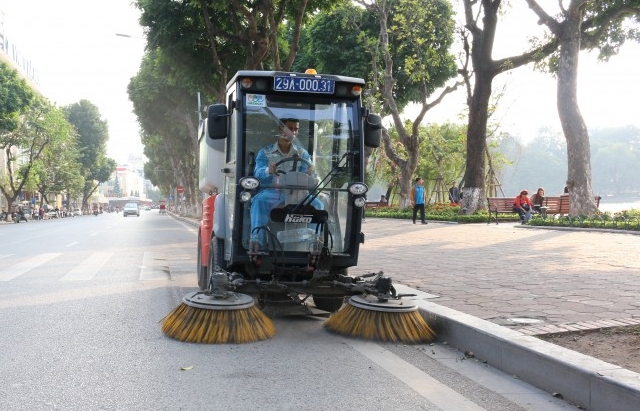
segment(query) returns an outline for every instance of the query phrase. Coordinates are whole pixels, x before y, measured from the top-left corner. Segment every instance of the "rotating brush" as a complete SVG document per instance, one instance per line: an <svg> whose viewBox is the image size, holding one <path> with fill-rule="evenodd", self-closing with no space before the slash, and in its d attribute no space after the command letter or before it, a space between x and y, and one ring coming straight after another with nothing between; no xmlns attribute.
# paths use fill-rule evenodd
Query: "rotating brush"
<svg viewBox="0 0 640 411"><path fill-rule="evenodd" d="M412 344L431 342L435 339L435 334L420 314L416 306L400 300L381 300L371 295L365 296L357 295L351 297L345 306L329 318L325 323L326 328L335 333L347 336L387 342L398 342Z"/></svg>
<svg viewBox="0 0 640 411"><path fill-rule="evenodd" d="M211 344L244 343L259 341L271 338L276 334L276 328L272 321L256 306L252 297L244 294L230 293L222 299L200 292L195 292L185 296L181 304L166 316L162 321L162 331L168 336L177 340L187 342Z"/></svg>

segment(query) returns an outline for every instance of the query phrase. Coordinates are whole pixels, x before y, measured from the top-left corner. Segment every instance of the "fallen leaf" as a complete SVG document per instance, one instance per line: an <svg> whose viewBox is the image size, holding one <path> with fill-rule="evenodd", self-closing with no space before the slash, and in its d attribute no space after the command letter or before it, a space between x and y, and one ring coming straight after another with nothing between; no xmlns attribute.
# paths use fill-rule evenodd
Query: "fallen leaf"
<svg viewBox="0 0 640 411"><path fill-rule="evenodd" d="M181 367L182 372L183 371L187 371L193 369L193 365L189 365L191 366Z"/></svg>

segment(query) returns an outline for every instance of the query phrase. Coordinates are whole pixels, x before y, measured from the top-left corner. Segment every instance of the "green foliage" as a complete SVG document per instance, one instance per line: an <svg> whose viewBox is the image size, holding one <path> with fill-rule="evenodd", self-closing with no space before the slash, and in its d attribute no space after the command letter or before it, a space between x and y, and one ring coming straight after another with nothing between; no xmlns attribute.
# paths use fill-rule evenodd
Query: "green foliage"
<svg viewBox="0 0 640 411"><path fill-rule="evenodd" d="M39 160L42 166L38 168L37 189L45 199L50 194L54 195L65 191L72 197L81 194L84 183L84 178L81 174L80 165L78 161L79 153L74 127L68 122L62 109L53 108L45 120L50 133L55 136L45 147Z"/></svg>
<svg viewBox="0 0 640 411"><path fill-rule="evenodd" d="M102 119L98 108L88 100L80 100L80 101L63 108L68 121L75 127L78 152L77 160L84 183L82 190L82 205L87 208L89 198L102 182L108 181L116 166L115 160L106 157L106 144L109 136L107 122Z"/></svg>
<svg viewBox="0 0 640 411"><path fill-rule="evenodd" d="M190 192L196 192L196 170L197 136L195 130L198 124L197 113L193 110L196 94L183 85L174 81L172 70L163 59L159 58L156 51L147 53L136 76L132 79L127 90L134 107L134 111L143 130L142 137L145 155L149 160L145 166L145 175L152 183L168 192L170 187L179 183L191 187Z"/></svg>
<svg viewBox="0 0 640 411"><path fill-rule="evenodd" d="M214 63L210 45L207 39L203 15L198 1L137 0L137 6L141 11L140 24L147 29L147 49L154 55L150 58L158 59L158 65L169 69L163 74L164 79L171 78L170 84L177 84L194 92L200 90L207 96L214 96L219 82L227 80L220 77L220 73L213 69ZM218 45L218 53L230 72L241 67L244 61L243 49L230 42L221 41ZM207 8L211 19L216 22L216 29L225 33L232 30L231 22L221 2L216 2Z"/></svg>
<svg viewBox="0 0 640 411"><path fill-rule="evenodd" d="M30 106L34 97L34 93L24 80L19 77L17 71L12 69L4 62L0 62L0 148L7 147L2 136L7 132L15 130L18 126L20 122L19 116L21 112Z"/></svg>
<svg viewBox="0 0 640 411"><path fill-rule="evenodd" d="M148 49L156 53L166 67L170 66L177 83L189 90L199 90L209 97L223 98L219 91L225 86L229 76L241 69L262 69L275 68L274 56L278 56L281 67L288 57L293 33L297 31L296 24L301 24L320 10L332 7L339 0L308 0L301 22L295 19L301 6L298 1L286 1L264 0L258 5L242 1L183 0L177 1L155 0L137 0L136 5L141 11L140 25L147 29Z"/></svg>
<svg viewBox="0 0 640 411"><path fill-rule="evenodd" d="M557 216L544 219L540 218L535 218L529 221L528 225L534 226L553 227L568 227L594 229L640 231L640 210L628 210L620 213L604 213L591 216L586 216L582 215L573 217L567 216Z"/></svg>
<svg viewBox="0 0 640 411"><path fill-rule="evenodd" d="M628 210L617 214L607 213L591 216L578 216L573 218L566 216L550 216L545 219L536 214L526 225L532 226L547 227L567 227L597 229L623 230L640 231L640 210ZM458 214L460 207L436 203L425 206L426 219L434 221L464 223L487 223L489 217L487 211L478 211L470 215ZM404 208L394 207L384 207L365 210L366 218L389 218L409 220L413 219L413 210L409 207ZM498 217L499 222L519 222L519 216L515 213L500 213Z"/></svg>
<svg viewBox="0 0 640 411"><path fill-rule="evenodd" d="M436 183L441 176L444 186L440 188L447 190L453 180L459 182L464 172L464 167L466 155L466 126L452 123L436 124L432 123L419 128L420 142L420 155L416 169L415 174L421 176L425 179L425 185L428 193L434 191ZM384 150L380 149L374 150L369 159L368 183L383 182L396 189L400 185L398 167L387 157ZM399 141L399 136L394 128L389 128L389 134L395 151L400 155L406 155L406 149ZM406 122L405 128L412 128L411 122ZM445 201L447 197L436 199L438 201Z"/></svg>
<svg viewBox="0 0 640 411"><path fill-rule="evenodd" d="M389 47L392 53L395 83L394 92L398 111L402 111L410 102L421 102L423 90L428 96L457 74L455 61L449 50L453 41L454 26L451 7L448 2L419 2L415 0L402 0L389 3ZM319 73L338 74L362 78L374 88L382 85L373 83L375 79L382 81L382 74L373 72L374 64L380 71L384 65L378 42L380 34L379 18L373 8L364 8L349 4L344 4L332 10L315 16L303 30L301 46L294 68L301 71L309 67L315 68Z"/></svg>
<svg viewBox="0 0 640 411"><path fill-rule="evenodd" d="M472 214L459 214L461 207L440 203L429 204L425 208L426 220L463 223L486 223L488 220L488 213L482 210ZM383 207L375 209L369 209L365 211L366 218L390 218L412 220L413 216L413 209L410 207L403 208L393 206L389 207ZM499 215L501 221L519 221L518 215L514 213L513 215L509 214Z"/></svg>
<svg viewBox="0 0 640 411"><path fill-rule="evenodd" d="M98 107L86 99L70 105L64 108L68 121L75 127L77 135L77 143L81 149L80 153L79 160L85 170L89 170L91 168L98 157L106 153L106 145L108 138L108 128L106 120L102 119Z"/></svg>
<svg viewBox="0 0 640 411"><path fill-rule="evenodd" d="M51 166L50 160L58 161L69 154L63 148L76 152L76 147L68 143L72 140L73 128L67 121L62 111L41 98L35 98L30 106L23 110L18 116L19 124L13 131L5 134L5 147L6 168L7 172L0 176L0 189L10 205L15 200L21 191L25 190L32 191L39 190L46 182L46 177L51 171ZM19 155L20 161L16 169Z"/></svg>
<svg viewBox="0 0 640 411"><path fill-rule="evenodd" d="M363 45L365 35L371 36L379 28L374 17L363 9L350 4L345 4L331 11L320 13L303 29L300 49L292 70L302 72L308 68L315 68L318 73L335 74L350 76L360 78L370 78L371 64L371 58Z"/></svg>

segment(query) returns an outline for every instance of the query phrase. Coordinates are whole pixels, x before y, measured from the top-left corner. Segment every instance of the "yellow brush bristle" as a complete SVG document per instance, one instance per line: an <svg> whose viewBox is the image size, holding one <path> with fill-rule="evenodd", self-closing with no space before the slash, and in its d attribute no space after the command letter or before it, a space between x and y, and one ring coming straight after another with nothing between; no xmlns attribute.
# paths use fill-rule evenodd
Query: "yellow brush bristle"
<svg viewBox="0 0 640 411"><path fill-rule="evenodd" d="M417 310L410 312L389 312L368 310L353 306L348 303L341 310L331 316L325 323L325 327L338 334L367 339L390 342L400 342L412 344L430 342L435 339L435 333L428 325Z"/></svg>
<svg viewBox="0 0 640 411"><path fill-rule="evenodd" d="M276 334L276 329L274 324L261 310L254 306L246 309L230 310L219 310L196 308L182 303L163 319L162 330L166 335L177 340L188 342L212 344L239 343L245 343L259 341L271 338Z"/></svg>

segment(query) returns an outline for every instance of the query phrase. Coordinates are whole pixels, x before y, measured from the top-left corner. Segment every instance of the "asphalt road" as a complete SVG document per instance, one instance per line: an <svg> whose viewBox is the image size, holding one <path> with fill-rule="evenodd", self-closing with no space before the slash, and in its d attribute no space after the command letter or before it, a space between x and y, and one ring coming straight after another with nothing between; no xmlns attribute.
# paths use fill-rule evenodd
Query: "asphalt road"
<svg viewBox="0 0 640 411"><path fill-rule="evenodd" d="M181 296L196 288L195 265L197 234L194 227L154 211L142 211L140 217L122 217L121 213L24 223L0 224L0 409L5 410L294 410L399 410L468 411L572 410L576 408L509 375L500 372L441 343L413 346L375 343L338 337L327 332L322 326L323 317L301 316L275 318L278 334L272 340L242 345L202 345L177 342L161 334L159 321L180 302Z"/></svg>

